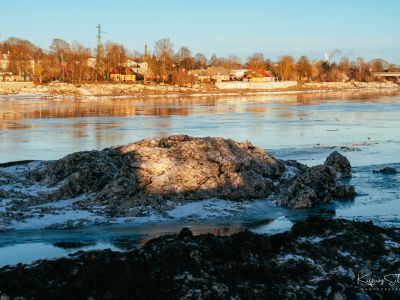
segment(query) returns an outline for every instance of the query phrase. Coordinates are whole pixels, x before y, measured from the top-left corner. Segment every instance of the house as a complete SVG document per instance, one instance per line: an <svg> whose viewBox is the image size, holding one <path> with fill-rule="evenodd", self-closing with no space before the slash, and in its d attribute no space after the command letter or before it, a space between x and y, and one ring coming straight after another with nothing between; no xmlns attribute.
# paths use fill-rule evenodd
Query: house
<svg viewBox="0 0 400 300"><path fill-rule="evenodd" d="M277 78L273 76L272 75L269 71L263 70L250 70L244 73L244 79L245 81L256 82L272 82L277 81Z"/></svg>
<svg viewBox="0 0 400 300"><path fill-rule="evenodd" d="M89 57L87 60L87 66L93 69L97 68L96 67L96 63L97 61L96 57Z"/></svg>
<svg viewBox="0 0 400 300"><path fill-rule="evenodd" d="M16 82L25 81L23 76L14 74L11 72L0 72L0 82Z"/></svg>
<svg viewBox="0 0 400 300"><path fill-rule="evenodd" d="M124 67L122 68L115 68L110 74L110 79L114 81L123 82L132 82L136 81L136 77L135 72L131 69L133 68Z"/></svg>
<svg viewBox="0 0 400 300"><path fill-rule="evenodd" d="M195 77L197 81L202 82L209 82L211 81L211 77L207 72L205 69L199 69L195 70L189 70L188 74L193 76Z"/></svg>
<svg viewBox="0 0 400 300"><path fill-rule="evenodd" d="M230 79L230 73L227 69L220 67L207 67L209 68L205 69L192 70L187 74L195 76L198 81L201 82L212 82L229 81Z"/></svg>
<svg viewBox="0 0 400 300"><path fill-rule="evenodd" d="M230 71L230 75L234 78L236 79L234 80L240 80L244 78L245 74L248 70L246 69L234 69Z"/></svg>
<svg viewBox="0 0 400 300"><path fill-rule="evenodd" d="M32 75L35 71L35 62L33 59L27 60L18 60L13 62L16 63L20 66L20 71L18 75L10 72L10 53L0 53L0 81L9 81L7 82L16 81L31 81Z"/></svg>
<svg viewBox="0 0 400 300"><path fill-rule="evenodd" d="M8 54L2 53L0 51L0 70L7 70L9 66L9 61Z"/></svg>
<svg viewBox="0 0 400 300"><path fill-rule="evenodd" d="M125 61L124 66L129 68L135 73L138 75L141 75L138 77L144 77L144 76L148 70L148 64L147 62L143 62L139 63L128 59L128 60Z"/></svg>

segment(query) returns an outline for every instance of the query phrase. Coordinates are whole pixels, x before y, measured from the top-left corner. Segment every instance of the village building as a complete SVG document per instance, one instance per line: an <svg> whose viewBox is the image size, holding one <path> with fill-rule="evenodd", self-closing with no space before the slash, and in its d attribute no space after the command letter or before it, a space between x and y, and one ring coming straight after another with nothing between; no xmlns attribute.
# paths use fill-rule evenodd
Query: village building
<svg viewBox="0 0 400 300"><path fill-rule="evenodd" d="M273 82L277 81L277 78L272 75L269 71L263 70L250 70L246 72L245 72L243 80L245 81L256 82Z"/></svg>
<svg viewBox="0 0 400 300"><path fill-rule="evenodd" d="M14 82L25 81L23 76L14 74L11 72L0 72L0 82Z"/></svg>
<svg viewBox="0 0 400 300"><path fill-rule="evenodd" d="M2 70L3 71L8 69L9 67L9 63L8 54L2 53L0 51L0 70Z"/></svg>
<svg viewBox="0 0 400 300"><path fill-rule="evenodd" d="M120 82L135 82L136 80L136 75L134 71L130 68L126 67L121 67L123 68L115 68L110 74L110 80Z"/></svg>
<svg viewBox="0 0 400 300"><path fill-rule="evenodd" d="M203 69L193 70L189 71L188 75L192 75L200 82L216 82L229 81L230 79L230 74L229 70L226 69L221 67L208 67L207 69Z"/></svg>
<svg viewBox="0 0 400 300"><path fill-rule="evenodd" d="M191 75L195 77L198 82L211 82L211 77L207 72L205 69L199 69L195 70L189 70L188 75Z"/></svg>
<svg viewBox="0 0 400 300"><path fill-rule="evenodd" d="M11 72L10 71L10 59L9 54L3 53L0 52L0 81L5 81L9 82L18 81L30 81L34 72L35 68L35 61L33 60L20 60L16 62L13 62L21 66L24 70L19 74L15 74Z"/></svg>
<svg viewBox="0 0 400 300"><path fill-rule="evenodd" d="M144 76L148 70L148 64L147 62L143 62L139 63L128 59L124 64L124 67L128 67L129 68L135 73L138 75L140 75Z"/></svg>
<svg viewBox="0 0 400 300"><path fill-rule="evenodd" d="M128 59L123 63L121 67L117 67L112 70L109 75L110 80L114 81L123 82L134 82L137 80L143 80L145 75L148 71L148 66L147 62L143 62L139 63ZM94 61L90 67L95 67L96 61ZM88 63L89 66L89 60Z"/></svg>
<svg viewBox="0 0 400 300"><path fill-rule="evenodd" d="M89 57L87 60L87 66L93 69L97 68L96 67L96 63L97 61L96 57Z"/></svg>
<svg viewBox="0 0 400 300"><path fill-rule="evenodd" d="M277 78L272 75L271 72L263 70L234 69L230 70L220 67L209 67L206 69L202 69L189 71L189 75L192 75L196 78L198 82L212 82L235 81L240 81L263 82L272 82L277 81Z"/></svg>
<svg viewBox="0 0 400 300"><path fill-rule="evenodd" d="M230 71L231 79L236 80L242 80L244 78L245 74L248 70L246 69L234 69Z"/></svg>

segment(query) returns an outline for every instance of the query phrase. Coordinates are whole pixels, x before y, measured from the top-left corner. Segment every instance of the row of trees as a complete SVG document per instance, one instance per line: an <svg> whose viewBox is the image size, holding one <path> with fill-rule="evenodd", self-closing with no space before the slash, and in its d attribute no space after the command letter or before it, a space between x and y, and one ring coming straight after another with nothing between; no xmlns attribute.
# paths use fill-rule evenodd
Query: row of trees
<svg viewBox="0 0 400 300"><path fill-rule="evenodd" d="M319 81L345 81L349 80L362 81L373 81L372 72L385 70L394 71L399 70L398 66L389 63L381 59L376 59L366 62L361 57L352 62L345 56L338 62L332 62L321 60L312 62L305 56L300 57L297 61L291 56L284 56L274 62L264 57L262 53L255 53L247 58L244 64L238 56L218 57L214 53L209 59L202 53L193 54L188 47L181 47L175 52L172 42L168 39L161 39L155 42L153 54L142 54L136 51L131 53L121 44L108 42L92 51L77 41L69 43L61 39L53 39L48 51L36 46L29 41L16 38L10 38L0 44L0 53L8 54L9 62L9 71L23 76L32 78L39 82L46 82L56 80L77 83L89 81L107 80L111 71L116 68L122 66L125 61L129 59L139 62L147 62L149 67L145 77L150 80L167 81L182 83L194 80L188 74L188 70L199 69L205 69L209 67L217 67L229 70L241 68L269 70L275 76L282 80Z"/></svg>

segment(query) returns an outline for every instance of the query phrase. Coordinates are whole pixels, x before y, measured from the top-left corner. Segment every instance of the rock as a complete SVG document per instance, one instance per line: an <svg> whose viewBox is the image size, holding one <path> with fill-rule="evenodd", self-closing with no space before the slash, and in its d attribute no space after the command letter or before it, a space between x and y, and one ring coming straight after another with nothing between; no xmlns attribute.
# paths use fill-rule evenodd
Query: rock
<svg viewBox="0 0 400 300"><path fill-rule="evenodd" d="M371 288L366 284L357 282L353 273L364 275L364 269L378 278L387 274L399 274L399 265L396 259L400 254L400 234L398 230L378 227L369 222L359 222L340 219L326 219L318 217L311 217L303 221L296 222L291 231L273 235L260 235L246 231L227 236L216 236L209 234L194 236L187 228L177 235L168 235L151 240L141 248L126 252L115 252L107 250L85 252L81 251L64 258L47 261L43 260L30 265L7 266L0 269L0 282L1 292L13 299L20 296L29 299L64 299L66 294L71 299L240 299L314 299L400 299L400 289L391 287L388 282Z"/></svg>
<svg viewBox="0 0 400 300"><path fill-rule="evenodd" d="M320 215L321 216L328 216L326 217L334 216L336 213L336 211L332 209L328 209L323 208L319 209Z"/></svg>
<svg viewBox="0 0 400 300"><path fill-rule="evenodd" d="M286 188L282 188L278 198L278 204L291 208L306 208L311 207L317 204L329 202L332 198L347 199L354 199L356 194L354 186L343 185L336 182L339 173L341 178L347 178L351 177L351 166L347 158L335 151L328 156L324 164L316 166L310 168L299 164L297 168L300 173L287 184ZM289 161L291 166L297 165L293 162Z"/></svg>
<svg viewBox="0 0 400 300"><path fill-rule="evenodd" d="M327 158L324 163L325 166L329 166L333 168L337 173L339 177L344 178L352 178L351 167L349 160L338 152L334 150Z"/></svg>
<svg viewBox="0 0 400 300"><path fill-rule="evenodd" d="M137 248L139 242L134 239L130 238L118 238L111 241L112 245L122 250L131 250Z"/></svg>
<svg viewBox="0 0 400 300"><path fill-rule="evenodd" d="M335 198L344 199L354 199L356 195L355 188L354 186L337 184L331 191L331 196Z"/></svg>
<svg viewBox="0 0 400 300"><path fill-rule="evenodd" d="M232 140L220 138L197 138L181 135L158 139L147 139L128 145L96 151L77 152L59 160L47 164L39 170L29 173L27 177L40 183L58 187L57 190L47 196L51 199L65 199L84 194L92 194L92 196L75 204L78 209L90 209L99 206L110 216L124 216L133 214L132 208L149 205L162 210L168 199L174 203L213 198L236 200L266 198L275 191L274 181L280 178L285 168L283 163L249 142L239 143Z"/></svg>
<svg viewBox="0 0 400 300"><path fill-rule="evenodd" d="M390 167L385 167L383 168L378 170L374 170L373 173L377 173L390 174L396 174L397 172L398 171L394 168Z"/></svg>
<svg viewBox="0 0 400 300"><path fill-rule="evenodd" d="M335 188L335 183L336 173L334 169L330 167L320 165L314 167L308 168L305 172L298 176L289 184L288 188L281 193L279 197L279 201L280 205L292 208L305 208L310 207L318 203L324 203L329 201L332 199L331 190Z"/></svg>

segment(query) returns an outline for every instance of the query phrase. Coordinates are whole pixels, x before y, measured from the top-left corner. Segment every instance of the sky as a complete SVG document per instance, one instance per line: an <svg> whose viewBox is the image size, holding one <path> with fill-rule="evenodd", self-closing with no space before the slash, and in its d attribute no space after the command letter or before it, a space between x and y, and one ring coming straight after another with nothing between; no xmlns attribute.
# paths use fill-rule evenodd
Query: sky
<svg viewBox="0 0 400 300"><path fill-rule="evenodd" d="M95 1L71 0L60 1L54 0L19 0L17 1L1 1L0 10L0 41L13 37L24 38L47 50L53 38L61 38L70 42L76 40L91 48L96 46L96 26L100 23L104 32L102 41L111 41L124 44L129 51L136 50L143 53L144 43L152 50L156 40L163 38L170 38L176 50L183 46L189 47L194 54L200 52L210 57L214 52L219 56L235 54L244 59L255 52L262 52L267 58L275 59L283 55L292 55L297 58L304 54L313 59L323 58L325 53L337 53L336 57L346 55L352 58L362 57L369 59L378 57L400 65L400 1L394 0L255 0L248 1L238 0L152 0L131 1L125 0L99 0Z"/></svg>

